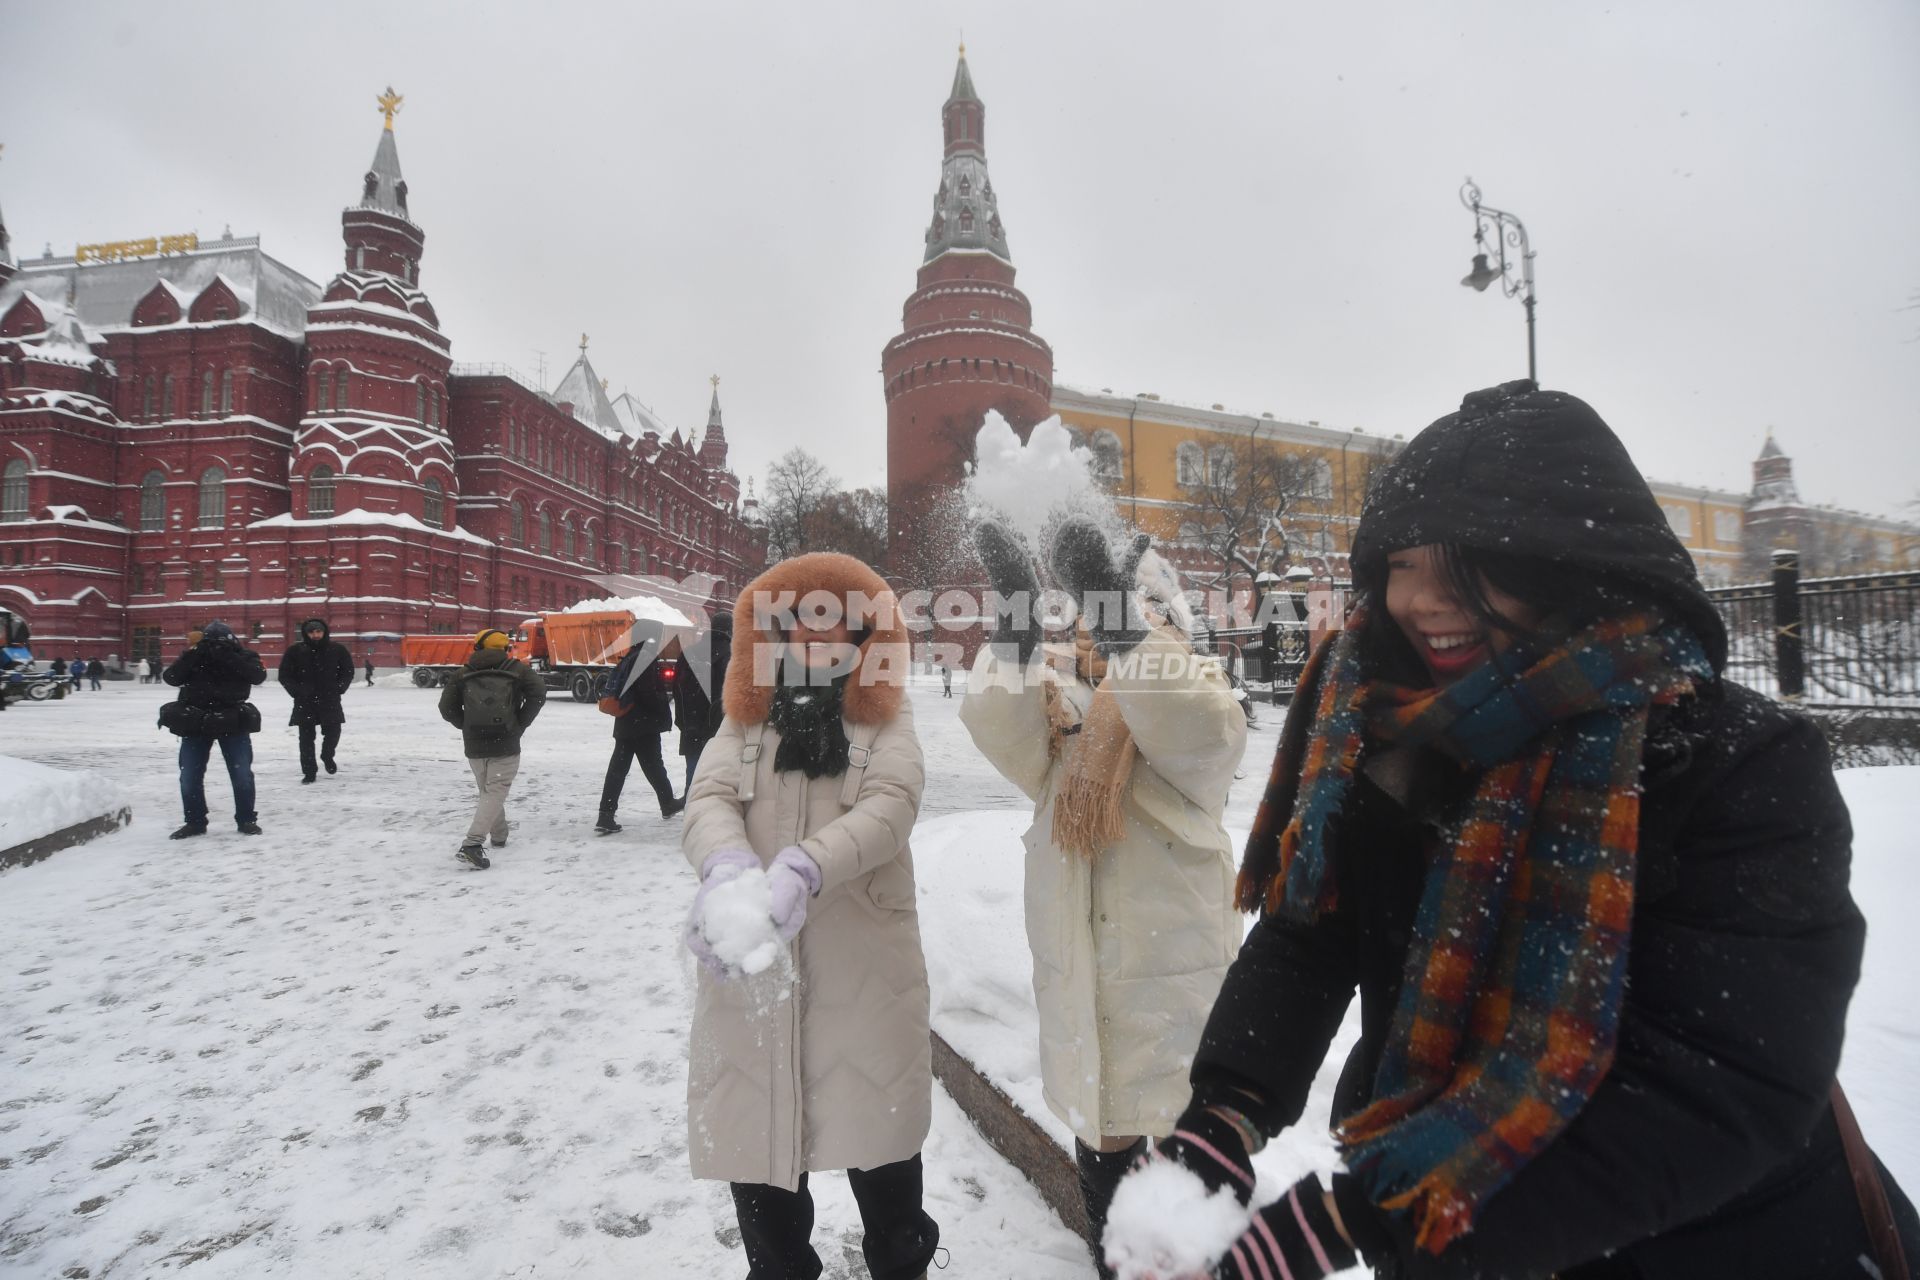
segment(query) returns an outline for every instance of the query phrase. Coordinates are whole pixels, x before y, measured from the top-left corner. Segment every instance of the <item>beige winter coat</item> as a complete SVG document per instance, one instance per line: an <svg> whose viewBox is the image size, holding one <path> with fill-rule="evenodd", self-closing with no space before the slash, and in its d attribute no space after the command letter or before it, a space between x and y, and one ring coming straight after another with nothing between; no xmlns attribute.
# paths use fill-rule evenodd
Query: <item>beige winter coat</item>
<svg viewBox="0 0 1920 1280"><path fill-rule="evenodd" d="M1063 735L1059 759L1049 759L1045 691L984 648L976 660L960 715L981 752L1035 803L1035 820L1025 835L1025 923L1032 953L1044 1094L1050 1109L1090 1146L1103 1137L1166 1134L1190 1097L1189 1072L1202 1029L1242 937L1242 922L1231 905L1236 861L1221 819L1229 786L1246 746L1246 719L1217 664L1194 659L1174 632L1154 632L1133 653L1144 661L1114 664L1109 681L1139 752L1125 802L1126 834L1090 861L1052 844L1054 797L1079 738ZM1084 714L1094 689L1080 678L1047 670L1076 717Z"/></svg>
<svg viewBox="0 0 1920 1280"><path fill-rule="evenodd" d="M717 849L751 849L766 865L783 847L798 843L821 867L823 885L783 963L754 978L726 980L700 974L690 1046L689 1153L694 1177L795 1188L805 1170L875 1168L919 1153L930 1128L931 1086L928 985L918 926L909 840L925 781L922 756L903 688L907 648L897 626L877 628L862 647L862 665L899 665L867 683L858 671L847 686L843 718L855 763L846 776L814 778L773 769L779 736L766 722L772 689L755 682L754 645L779 642L754 626L750 597L759 587L886 592L879 576L848 556L809 555L779 564L742 594L724 700L726 719L704 751L688 795L682 850L695 870Z"/></svg>

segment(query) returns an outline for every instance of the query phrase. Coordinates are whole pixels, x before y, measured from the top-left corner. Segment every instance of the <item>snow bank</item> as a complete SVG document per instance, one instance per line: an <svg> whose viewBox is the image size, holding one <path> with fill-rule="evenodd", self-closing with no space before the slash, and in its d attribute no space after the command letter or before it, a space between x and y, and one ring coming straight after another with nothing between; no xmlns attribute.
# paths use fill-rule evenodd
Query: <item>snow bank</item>
<svg viewBox="0 0 1920 1280"><path fill-rule="evenodd" d="M127 796L118 784L98 773L58 769L10 757L0 757L0 849L6 849L48 836L65 828L127 808Z"/></svg>

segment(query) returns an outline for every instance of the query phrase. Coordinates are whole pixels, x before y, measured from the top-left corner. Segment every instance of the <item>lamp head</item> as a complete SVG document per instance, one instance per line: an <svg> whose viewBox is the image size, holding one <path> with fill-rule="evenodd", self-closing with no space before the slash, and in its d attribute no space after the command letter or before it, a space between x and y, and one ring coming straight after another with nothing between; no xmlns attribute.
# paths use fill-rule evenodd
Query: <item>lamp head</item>
<svg viewBox="0 0 1920 1280"><path fill-rule="evenodd" d="M1483 293L1494 282L1501 278L1501 272L1489 266L1488 257L1485 253L1474 254L1471 272L1461 279L1460 283Z"/></svg>

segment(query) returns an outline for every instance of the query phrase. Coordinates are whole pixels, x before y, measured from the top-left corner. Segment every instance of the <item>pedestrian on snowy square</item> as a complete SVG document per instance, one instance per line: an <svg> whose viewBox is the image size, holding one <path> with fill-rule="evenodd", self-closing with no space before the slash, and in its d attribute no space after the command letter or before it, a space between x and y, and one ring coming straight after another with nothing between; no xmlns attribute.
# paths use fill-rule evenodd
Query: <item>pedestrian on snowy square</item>
<svg viewBox="0 0 1920 1280"><path fill-rule="evenodd" d="M143 683L159 683L160 675L157 659L150 656L144 661L144 672Z"/></svg>
<svg viewBox="0 0 1920 1280"><path fill-rule="evenodd" d="M82 681L88 670L88 663L82 658L76 657L68 668L70 688L76 693L82 690Z"/></svg>
<svg viewBox="0 0 1920 1280"><path fill-rule="evenodd" d="M1498 1277L1785 1280L1912 1273L1920 1232L1911 1204L1859 1139L1835 1082L1848 1001L1860 971L1864 926L1848 891L1850 825L1819 729L1799 713L1722 678L1727 636L1687 554L1625 448L1587 404L1525 381L1475 393L1405 446L1370 492L1352 546L1355 607L1303 671L1238 877L1239 905L1260 916L1224 984L1193 1065L1193 1100L1174 1134L1118 1190L1109 1257L1128 1256L1173 1213L1164 1160L1249 1204L1254 1150L1296 1120L1357 988L1362 1031L1333 1096L1333 1126L1346 1172L1296 1182L1210 1265L1213 1277L1322 1276L1363 1259L1387 1280ZM1163 1183L1123 1220L1135 1176Z"/></svg>
<svg viewBox="0 0 1920 1280"><path fill-rule="evenodd" d="M64 680L68 672L68 665L64 659L55 657L49 665L48 672L59 680Z"/></svg>
<svg viewBox="0 0 1920 1280"><path fill-rule="evenodd" d="M662 735L673 727L673 695L668 672L674 659L661 652L662 628L657 624L636 623L631 647L608 677L599 709L612 716L614 745L605 777L595 828L596 835L609 835L623 830L616 817L621 793L635 759L652 788L663 818L672 818L685 808L685 799L675 796L663 759Z"/></svg>
<svg viewBox="0 0 1920 1280"><path fill-rule="evenodd" d="M215 621L195 633L195 641L162 675L165 682L182 690L174 702L162 704L158 724L181 737L178 756L184 823L170 838L181 839L203 835L207 831L209 812L204 790L205 773L214 745L218 744L233 789L237 830L246 835L262 834L257 820L250 734L260 731L260 711L248 700L252 687L265 682L265 670L259 655L243 646L226 623Z"/></svg>
<svg viewBox="0 0 1920 1280"><path fill-rule="evenodd" d="M368 687L372 687L374 683L375 665L369 653L364 661L365 683Z"/></svg>
<svg viewBox="0 0 1920 1280"><path fill-rule="evenodd" d="M354 665L347 647L330 639L330 627L324 619L313 618L301 623L301 638L288 648L279 664L277 680L294 701L288 724L298 727L302 784L314 783L321 765L329 775L337 773L336 752L344 721L341 697L352 686ZM321 740L316 761L316 732Z"/></svg>
<svg viewBox="0 0 1920 1280"><path fill-rule="evenodd" d="M87 673L89 678L89 687L91 691L99 691L102 687L104 660L95 660L89 664Z"/></svg>
<svg viewBox="0 0 1920 1280"><path fill-rule="evenodd" d="M489 840L495 849L506 846L510 828L506 813L507 798L520 766L521 737L543 708L547 692L539 676L523 663L508 655L509 636L497 629L484 629L475 637L474 650L462 668L450 678L439 699L440 716L463 732L463 745L478 791L475 815L455 858L481 870L491 866L482 842Z"/></svg>
<svg viewBox="0 0 1920 1280"><path fill-rule="evenodd" d="M1116 1184L1151 1139L1168 1135L1188 1098L1186 1075L1209 1010L1243 933L1232 903L1235 858L1222 818L1230 784L1245 750L1248 726L1219 661L1193 651L1192 622L1173 571L1141 534L1117 550L1093 521L1072 517L1057 528L1048 554L1055 578L1080 606L1072 643L1042 646L1037 612L1040 584L1033 558L1010 528L989 521L975 531L976 548L994 591L1014 603L976 659L959 715L979 750L1034 803L1034 820L1025 837L1025 909L1039 1022L1042 1079L1047 1106L1072 1130L1084 1204L1096 1240Z"/></svg>
<svg viewBox="0 0 1920 1280"><path fill-rule="evenodd" d="M930 1129L931 1075L928 988L918 926L909 838L925 783L922 756L905 693L911 650L894 598L877 572L850 556L816 552L784 561L754 580L736 604L722 726L702 756L689 798L682 850L701 875L686 940L702 962L690 1041L689 1152L694 1177L729 1180L751 1276L817 1277L823 1266L810 1241L814 1215L809 1173L845 1169L860 1213L867 1271L876 1280L923 1278L938 1246L939 1228L923 1207L921 1150Z"/></svg>
<svg viewBox="0 0 1920 1280"><path fill-rule="evenodd" d="M943 663L939 667L943 697L950 699L952 695L952 671L950 667Z"/></svg>
<svg viewBox="0 0 1920 1280"><path fill-rule="evenodd" d="M703 750L721 727L725 715L722 693L731 656L734 619L724 609L713 616L708 629L690 651L678 657L672 684L675 720L679 728L679 753L685 760L686 785L689 789Z"/></svg>

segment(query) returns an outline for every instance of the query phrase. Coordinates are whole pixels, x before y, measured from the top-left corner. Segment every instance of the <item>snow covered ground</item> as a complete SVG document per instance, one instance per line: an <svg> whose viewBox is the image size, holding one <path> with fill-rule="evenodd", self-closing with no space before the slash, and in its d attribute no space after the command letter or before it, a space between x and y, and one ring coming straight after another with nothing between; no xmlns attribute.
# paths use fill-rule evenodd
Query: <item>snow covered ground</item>
<svg viewBox="0 0 1920 1280"><path fill-rule="evenodd" d="M133 799L131 828L0 880L0 1276L146 1277L189 1266L197 1277L279 1274L338 1277L724 1276L743 1272L726 1189L686 1176L683 1099L690 972L676 939L693 881L635 771L620 836L597 840L589 831L608 742L607 722L590 706L555 700L531 732L511 809L516 834L488 873L464 870L450 856L470 811L471 777L428 692L398 679L350 692L340 775L303 787L277 689L262 690L269 728L255 739L263 837L233 834L223 769L209 769L213 834L175 845L164 838L179 819L173 739L150 728L164 688L132 684L8 712L6 751L52 767L104 769ZM1035 1077L1016 849L1026 805L971 749L950 701L929 681L914 692L931 778L916 850L938 1027L1050 1127ZM1875 924L1843 1074L1870 1138L1909 1190L1920 1183L1920 1018L1907 976L1920 968L1920 938L1898 928L1920 888L1904 835L1920 826L1920 773L1908 769L1843 774L1858 829L1856 893ZM930 1210L942 1224L953 1277L1085 1278L1093 1274L1079 1245L941 1093L926 1157ZM817 1178L818 1245L831 1276L859 1276L857 1215L841 1177ZM1301 1127L1264 1153L1262 1173L1276 1183L1331 1161L1323 1126L1330 1076ZM1230 826L1249 823L1278 721L1269 711L1232 798Z"/></svg>

